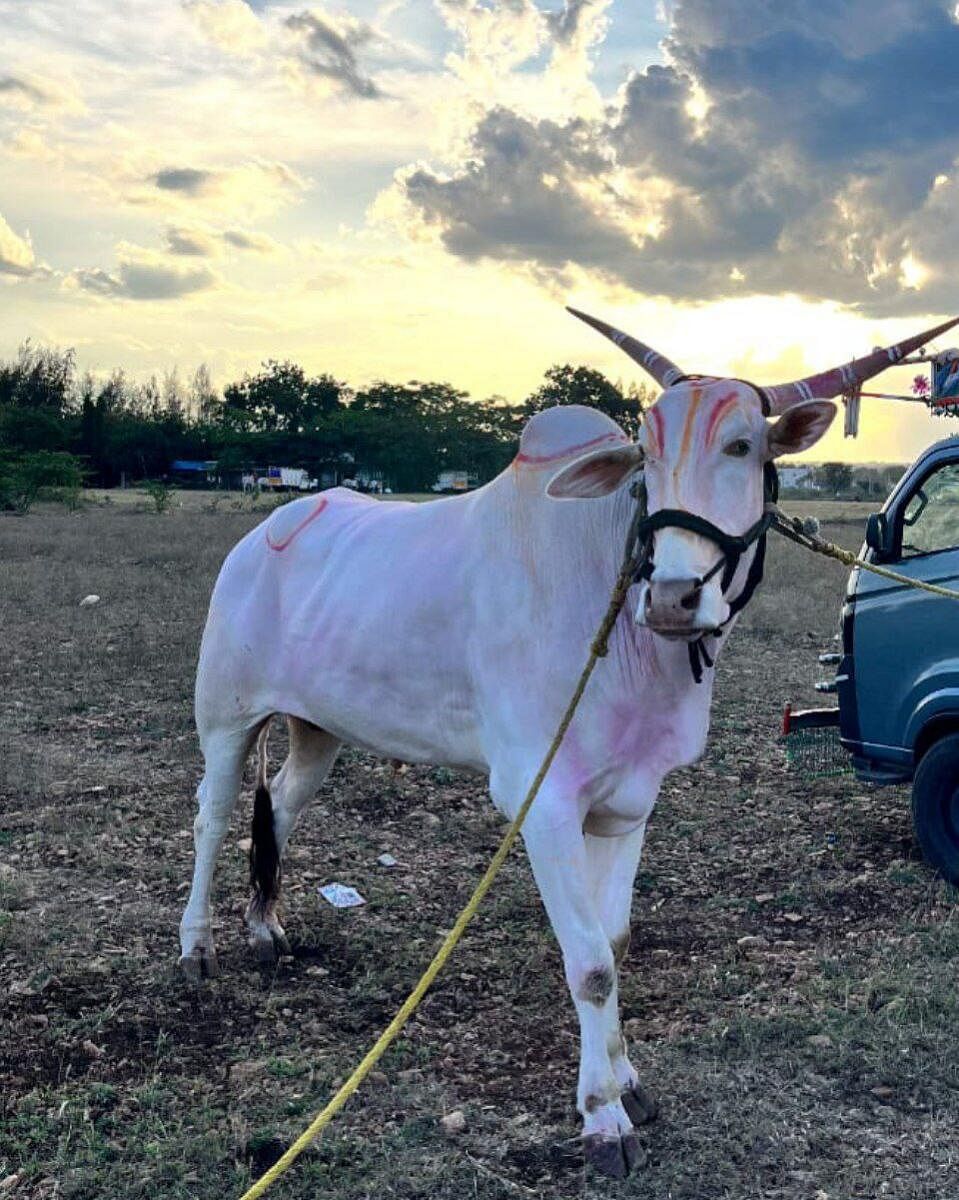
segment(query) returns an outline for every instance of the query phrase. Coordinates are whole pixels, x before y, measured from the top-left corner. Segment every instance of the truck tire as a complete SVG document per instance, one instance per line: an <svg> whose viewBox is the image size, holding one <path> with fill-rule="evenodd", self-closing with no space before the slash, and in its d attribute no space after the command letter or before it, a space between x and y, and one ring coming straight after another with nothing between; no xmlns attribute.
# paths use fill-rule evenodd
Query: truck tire
<svg viewBox="0 0 959 1200"><path fill-rule="evenodd" d="M959 734L949 734L934 743L922 758L915 773L912 794L912 805L914 829L925 858L950 883L959 886Z"/></svg>

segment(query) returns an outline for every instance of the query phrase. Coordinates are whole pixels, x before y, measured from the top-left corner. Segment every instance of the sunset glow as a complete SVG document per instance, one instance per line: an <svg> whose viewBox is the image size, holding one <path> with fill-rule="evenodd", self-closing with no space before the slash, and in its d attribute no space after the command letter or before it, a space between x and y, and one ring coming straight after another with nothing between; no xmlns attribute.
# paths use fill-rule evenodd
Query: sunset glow
<svg viewBox="0 0 959 1200"><path fill-rule="evenodd" d="M572 303L638 335L690 371L735 372L769 384L836 364L959 313L958 123L942 114L959 111L954 69L959 32L950 6L897 0L842 4L812 29L756 0L732 7L691 0L663 6L644 0L514 0L363 0L327 5L245 0L0 2L6 54L0 72L0 355L11 356L23 340L76 348L80 366L103 374L120 367L136 378L206 362L220 384L270 358L289 358L357 385L377 379L444 379L477 395L521 400L556 362L588 363L625 382L641 376L623 355L563 312ZM834 429L813 456L904 460L955 425L929 419L921 406L865 401L861 437L853 442ZM914 371L884 374L881 390L907 389Z"/></svg>

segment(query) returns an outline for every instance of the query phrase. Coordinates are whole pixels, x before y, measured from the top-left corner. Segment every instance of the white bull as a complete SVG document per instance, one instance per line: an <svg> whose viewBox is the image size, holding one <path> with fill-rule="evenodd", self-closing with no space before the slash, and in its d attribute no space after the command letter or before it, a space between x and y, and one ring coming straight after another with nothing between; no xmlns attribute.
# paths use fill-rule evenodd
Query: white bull
<svg viewBox="0 0 959 1200"><path fill-rule="evenodd" d="M645 418L639 447L596 410L575 406L543 412L528 422L514 462L488 485L470 494L421 504L379 502L339 488L287 504L245 537L226 558L212 597L196 682L196 718L205 764L195 828L194 884L181 924L182 966L193 978L216 971L209 901L214 864L237 799L244 765L256 736L273 714L286 714L290 731L290 754L269 788L259 787L253 820L258 891L247 917L253 943L265 957L286 944L276 911L278 861L299 813L320 787L343 741L387 758L468 768L488 775L492 801L507 818L516 814L569 698L615 581L635 503L625 482L644 461L650 511L678 509L705 517L730 534L742 534L762 514L764 462L809 446L826 430L836 407L816 400L833 385L792 384L764 393L738 380L677 379L679 370L640 344L600 325L668 387ZM746 578L752 551L744 555L725 593L716 573L717 545L701 534L669 527L656 533L652 579L636 587L522 831L533 872L560 947L582 1034L577 1100L587 1156L605 1173L623 1177L640 1156L634 1124L652 1117L655 1103L638 1081L619 1028L616 969L628 944L632 888L649 816L665 774L700 757L707 733L713 673L707 666L701 685L691 675L688 642L721 627ZM766 421L760 399L784 413L775 424Z"/></svg>

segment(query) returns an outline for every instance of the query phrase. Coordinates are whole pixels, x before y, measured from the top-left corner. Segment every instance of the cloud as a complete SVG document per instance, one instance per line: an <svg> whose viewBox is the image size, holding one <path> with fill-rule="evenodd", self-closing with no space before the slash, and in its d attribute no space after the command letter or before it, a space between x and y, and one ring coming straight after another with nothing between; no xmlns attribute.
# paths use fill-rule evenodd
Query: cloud
<svg viewBox="0 0 959 1200"><path fill-rule="evenodd" d="M636 291L686 300L705 300L754 292L836 299L877 313L955 308L959 255L959 125L958 24L945 5L916 0L837 0L810 21L808 8L796 0L772 6L767 0L679 0L672 8L666 63L636 72L601 116L557 122L500 106L481 115L462 159L446 171L423 165L401 174L399 185L415 219L435 228L452 254L516 263L547 277L576 264ZM556 45L595 35L606 8L589 0L570 0L545 19ZM482 20L480 0L438 0L445 11ZM521 0L503 7L515 16L526 10Z"/></svg>
<svg viewBox="0 0 959 1200"><path fill-rule="evenodd" d="M405 195L428 224L438 228L447 250L464 258L498 257L558 272L574 264L612 272L634 248L627 232L597 215L592 204L572 184L581 175L605 175L611 165L593 142L590 128L583 122L565 125L528 119L504 109L488 112L472 135L468 165L451 177L442 177L423 167L409 172L402 181Z"/></svg>
<svg viewBox="0 0 959 1200"><path fill-rule="evenodd" d="M37 266L33 248L28 236L22 237L17 235L0 213L0 274L4 274L23 277L33 274Z"/></svg>
<svg viewBox="0 0 959 1200"><path fill-rule="evenodd" d="M224 242L237 249L259 254L273 254L279 249L278 244L268 236L239 229L230 229L223 232L221 236Z"/></svg>
<svg viewBox="0 0 959 1200"><path fill-rule="evenodd" d="M608 0L565 0L564 9L546 14L547 28L556 41L568 45L578 43L585 36L592 40L598 35L595 26L596 19L602 16L608 6Z"/></svg>
<svg viewBox="0 0 959 1200"><path fill-rule="evenodd" d="M172 225L164 231L167 252L176 256L213 258L221 256L226 248L259 254L273 254L279 249L278 243L266 235L237 228L218 230Z"/></svg>
<svg viewBox="0 0 959 1200"><path fill-rule="evenodd" d="M166 248L169 253L180 256L197 257L213 257L221 253L221 246L217 238L202 230L170 225L165 231Z"/></svg>
<svg viewBox="0 0 959 1200"><path fill-rule="evenodd" d="M212 271L206 266L188 269L169 263L158 257L143 253L142 257L130 257L121 261L115 274L99 268L79 268L70 274L68 285L98 297L114 299L128 299L140 301L171 300L215 287L219 281Z"/></svg>
<svg viewBox="0 0 959 1200"><path fill-rule="evenodd" d="M21 78L9 75L0 76L0 98L7 97L37 105L44 104L49 98L47 93L37 85Z"/></svg>
<svg viewBox="0 0 959 1200"><path fill-rule="evenodd" d="M437 7L446 24L462 41L463 54L449 54L446 64L465 81L480 85L508 73L532 58L539 52L547 36L547 17L532 0L436 0Z"/></svg>
<svg viewBox="0 0 959 1200"><path fill-rule="evenodd" d="M49 79L33 73L2 73L0 77L0 105L6 103L25 110L40 108L65 113L76 114L84 111L84 106L66 79Z"/></svg>
<svg viewBox="0 0 959 1200"><path fill-rule="evenodd" d="M206 35L224 51L243 56L254 54L261 49L264 41L264 29L251 7L242 0L184 0L183 8L197 23Z"/></svg>
<svg viewBox="0 0 959 1200"><path fill-rule="evenodd" d="M200 195L212 189L217 181L217 174L213 171L187 167L161 169L151 177L157 188L190 196Z"/></svg>
<svg viewBox="0 0 959 1200"><path fill-rule="evenodd" d="M306 11L288 16L285 25L299 42L298 61L307 73L329 81L355 96L368 99L380 98L383 94L377 84L359 66L356 50L370 42L376 36L372 27L350 16L342 16L335 19L317 11Z"/></svg>
<svg viewBox="0 0 959 1200"><path fill-rule="evenodd" d="M152 205L193 215L207 213L212 220L225 218L245 222L256 216L270 212L299 197L307 188L307 181L284 162L256 159L235 166L218 168L189 165L169 165L151 173L145 178L150 190L134 189L128 193L128 199L138 205Z"/></svg>

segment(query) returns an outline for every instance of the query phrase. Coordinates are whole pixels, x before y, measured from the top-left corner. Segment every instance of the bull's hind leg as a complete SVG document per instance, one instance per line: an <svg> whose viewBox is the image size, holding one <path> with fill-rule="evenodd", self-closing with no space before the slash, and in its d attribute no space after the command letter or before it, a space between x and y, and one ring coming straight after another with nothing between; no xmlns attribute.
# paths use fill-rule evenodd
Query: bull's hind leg
<svg viewBox="0 0 959 1200"><path fill-rule="evenodd" d="M198 981L204 976L212 977L218 972L211 925L210 893L216 859L221 847L239 794L244 766L256 732L254 728L246 731L212 731L203 738L205 772L197 793L199 808L194 824L195 860L192 888L180 925L181 967L188 977Z"/></svg>
<svg viewBox="0 0 959 1200"><path fill-rule="evenodd" d="M339 740L325 731L298 718L287 717L290 745L288 756L270 785L266 786L265 731L260 746L260 760L252 830L251 861L251 880L254 892L246 913L251 943L261 961L274 962L277 953L289 953L289 945L277 915L280 887L282 853L300 812L315 795L331 769L341 744Z"/></svg>

